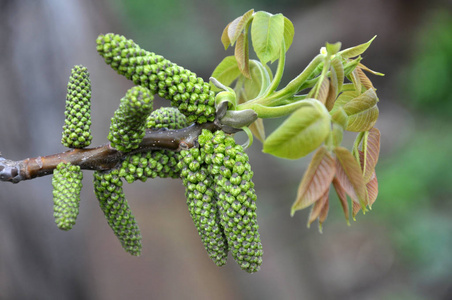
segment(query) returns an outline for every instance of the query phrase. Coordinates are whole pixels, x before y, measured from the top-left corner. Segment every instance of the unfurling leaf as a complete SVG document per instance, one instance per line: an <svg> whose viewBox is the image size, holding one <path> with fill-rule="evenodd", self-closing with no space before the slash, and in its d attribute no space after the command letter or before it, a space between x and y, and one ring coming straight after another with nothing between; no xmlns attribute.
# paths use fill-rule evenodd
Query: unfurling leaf
<svg viewBox="0 0 452 300"><path fill-rule="evenodd" d="M367 135L364 136L363 145L363 161L361 162L363 171L363 176L365 183L368 183L371 179L375 169L375 167L378 161L380 149L380 131L376 128L372 128Z"/></svg>
<svg viewBox="0 0 452 300"><path fill-rule="evenodd" d="M230 26L232 22L230 22L224 29L221 37L221 41L226 50L229 46L231 43L230 38L229 40L228 32L229 26Z"/></svg>
<svg viewBox="0 0 452 300"><path fill-rule="evenodd" d="M339 181L336 176L332 182L333 185L336 191L338 197L340 201L347 223L349 224L349 208L347 199L346 192L339 182Z"/></svg>
<svg viewBox="0 0 452 300"><path fill-rule="evenodd" d="M260 61L265 65L268 61L272 62L279 58L282 42L284 37L285 25L284 16L281 14L273 15L266 12L260 11L255 14L251 27L251 36L253 47Z"/></svg>
<svg viewBox="0 0 452 300"><path fill-rule="evenodd" d="M330 80L328 80L329 84L329 86L328 93L326 98L325 105L328 111L331 111L333 107L338 94L337 89L337 84L333 84L333 78ZM332 72L332 77L336 75L334 74L336 73Z"/></svg>
<svg viewBox="0 0 452 300"><path fill-rule="evenodd" d="M314 155L307 169L299 186L298 191L297 198L291 208L291 215L295 214L295 211L303 209L311 205L322 197L329 188L329 186L335 174L335 161L334 159L325 147L321 147ZM316 216L314 220L318 217Z"/></svg>
<svg viewBox="0 0 452 300"><path fill-rule="evenodd" d="M375 35L371 40L366 43L358 45L354 47L348 48L341 51L338 53L344 58L348 58L355 57L365 52L372 42L376 37Z"/></svg>
<svg viewBox="0 0 452 300"><path fill-rule="evenodd" d="M235 47L235 52L234 52L238 67L240 71L245 77L250 78L249 62L249 58L248 39L245 33L241 33L237 39L237 43Z"/></svg>
<svg viewBox="0 0 452 300"><path fill-rule="evenodd" d="M355 87L355 90L361 93L362 89L362 85L357 72L357 68L355 68L348 77L351 80Z"/></svg>
<svg viewBox="0 0 452 300"><path fill-rule="evenodd" d="M366 188L361 169L358 162L357 162L352 154L345 148L341 147L337 147L333 150L336 155L336 175L339 182L342 187L352 200L363 207L364 207L368 204Z"/></svg>
<svg viewBox="0 0 452 300"><path fill-rule="evenodd" d="M379 112L377 105L378 99L374 89L370 89L365 92L359 96L351 100L342 106L342 107L349 117L348 120L348 125L346 129L350 131L359 132L370 130L375 124L378 118Z"/></svg>
<svg viewBox="0 0 452 300"><path fill-rule="evenodd" d="M264 142L263 152L268 153L281 158L296 159L301 158L320 146L325 140L329 134L331 128L330 123L330 115L323 104L316 100L312 99L309 106L304 106L298 109L279 126Z"/></svg>
<svg viewBox="0 0 452 300"><path fill-rule="evenodd" d="M233 56L227 56L220 62L212 73L211 77L213 77L223 84L223 85L228 86L240 75L240 71L238 67L236 58ZM217 91L222 90L218 88L211 83L212 90Z"/></svg>
<svg viewBox="0 0 452 300"><path fill-rule="evenodd" d="M329 55L331 56L334 55L340 50L341 46L341 42L337 42L333 44L327 43L326 42L326 47L325 47L328 54Z"/></svg>
<svg viewBox="0 0 452 300"><path fill-rule="evenodd" d="M359 63L358 66L360 68L364 71L368 72L374 75L380 76L384 76L384 74L379 72L374 71L370 69L366 66L361 63Z"/></svg>
<svg viewBox="0 0 452 300"><path fill-rule="evenodd" d="M241 16L232 21L228 26L227 34L231 44L234 45L234 44L238 39L241 34L245 31L248 24L254 13L254 12L253 8Z"/></svg>
<svg viewBox="0 0 452 300"><path fill-rule="evenodd" d="M322 215L322 211L324 216L322 222L326 219L326 215L328 211L329 201L328 202L329 194L329 185L324 193L315 203L312 208L309 216L308 219L307 227L309 228L312 223L318 218ZM326 206L326 212L324 211Z"/></svg>

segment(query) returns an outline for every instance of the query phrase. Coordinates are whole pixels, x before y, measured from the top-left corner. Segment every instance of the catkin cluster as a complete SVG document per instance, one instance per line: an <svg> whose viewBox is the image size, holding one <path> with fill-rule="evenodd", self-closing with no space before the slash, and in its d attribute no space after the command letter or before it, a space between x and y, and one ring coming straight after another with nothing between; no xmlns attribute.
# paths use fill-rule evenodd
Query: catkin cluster
<svg viewBox="0 0 452 300"><path fill-rule="evenodd" d="M68 82L67 91L65 111L65 122L63 126L62 140L61 141L64 146L71 148L83 148L90 145L92 138L90 130L91 120L90 114L91 104L91 87L88 70L84 66L76 65L71 71L71 75Z"/></svg>
<svg viewBox="0 0 452 300"><path fill-rule="evenodd" d="M137 148L141 142L145 134L146 126L146 121L153 108L153 97L147 88L136 86L128 90L125 96L121 100L120 106L115 112L112 118L108 138L111 143L111 146L120 151L127 152Z"/></svg>
<svg viewBox="0 0 452 300"><path fill-rule="evenodd" d="M152 112L148 118L146 123L146 127L150 129L158 129L162 128L173 129L181 129L187 127L189 123L187 119L177 108L171 107L163 107L159 109Z"/></svg>
<svg viewBox="0 0 452 300"><path fill-rule="evenodd" d="M70 230L75 223L79 212L80 194L82 184L83 174L79 166L72 165L68 163L61 162L56 168L53 173L52 181L53 189L54 213L55 221L59 229L66 230Z"/></svg>
<svg viewBox="0 0 452 300"><path fill-rule="evenodd" d="M120 74L133 81L136 85L140 85L148 88L151 92L171 101L171 105L178 108L187 118L189 122L203 123L215 120L215 93L211 90L210 85L194 73L175 64L159 55L142 49L139 45L121 35L109 33L105 35L100 35L97 39L97 52L106 60L104 61Z"/></svg>
<svg viewBox="0 0 452 300"><path fill-rule="evenodd" d="M226 136L223 131L217 131L213 133L204 129L198 140L200 148L193 148L180 152L183 158L180 163L181 171L181 177L186 187L187 201L190 213L207 250L212 259L219 265L224 264L227 252L231 251L233 257L243 270L253 273L258 271L262 262L262 247L259 234L256 213L256 196L252 179L252 173L248 157L244 152L242 146L236 144L232 136ZM210 234L210 238L206 240L205 236ZM218 246L212 250L212 245Z"/></svg>
<svg viewBox="0 0 452 300"><path fill-rule="evenodd" d="M188 150L181 151L181 159L179 163L181 170L180 175L186 190L186 197L190 215L192 218L206 250L211 259L219 266L226 264L228 252L228 243L222 226L220 220L215 192L213 188L214 184L213 177L209 174L208 165L205 164L199 148L192 148Z"/></svg>

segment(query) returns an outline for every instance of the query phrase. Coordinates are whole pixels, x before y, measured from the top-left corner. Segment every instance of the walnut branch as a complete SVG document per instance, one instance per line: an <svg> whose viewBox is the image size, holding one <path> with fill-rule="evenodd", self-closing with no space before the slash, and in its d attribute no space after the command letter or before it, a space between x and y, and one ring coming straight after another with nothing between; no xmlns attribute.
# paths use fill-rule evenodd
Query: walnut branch
<svg viewBox="0 0 452 300"><path fill-rule="evenodd" d="M15 183L51 174L56 167L61 162L69 162L74 165L77 165L86 170L108 170L113 168L131 153L144 152L152 150L164 149L174 151L178 151L189 148L194 146L198 137L203 129L214 131L221 129L222 126L215 122L210 122L202 124L194 124L185 128L174 130L163 129L155 130L148 130L139 147L131 152L124 153L112 148L109 143L94 148L74 149L61 153L45 156L40 156L17 161L10 160L0 157L0 181L5 181Z"/></svg>

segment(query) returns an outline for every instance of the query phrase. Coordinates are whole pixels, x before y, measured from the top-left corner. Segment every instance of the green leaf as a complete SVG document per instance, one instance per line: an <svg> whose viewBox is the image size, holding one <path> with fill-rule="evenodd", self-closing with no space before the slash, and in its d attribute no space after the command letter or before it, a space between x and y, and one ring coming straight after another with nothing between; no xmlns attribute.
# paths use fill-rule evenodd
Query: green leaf
<svg viewBox="0 0 452 300"><path fill-rule="evenodd" d="M303 177L298 189L297 197L291 209L291 215L295 214L295 211L303 209L311 205L322 197L328 189L335 174L335 161L334 159L325 147L320 147L313 157Z"/></svg>
<svg viewBox="0 0 452 300"><path fill-rule="evenodd" d="M326 50L329 56L330 54L330 56L334 55L340 50L341 46L341 42L337 42L333 44L327 43L326 44Z"/></svg>
<svg viewBox="0 0 452 300"><path fill-rule="evenodd" d="M267 70L259 61L255 60L250 60L250 79L245 79L244 83L244 87L245 91L244 92L248 101L255 98L261 94L267 89L270 84L270 76Z"/></svg>
<svg viewBox="0 0 452 300"><path fill-rule="evenodd" d="M347 149L343 147L337 147L333 150L336 155L336 175L341 187L342 187L354 202L361 205L364 208L367 204L367 193L365 184L359 164L355 159L353 155Z"/></svg>
<svg viewBox="0 0 452 300"><path fill-rule="evenodd" d="M224 29L221 37L221 41L225 48L225 51L228 48L231 43L231 42L228 35L228 29L232 22L228 24Z"/></svg>
<svg viewBox="0 0 452 300"><path fill-rule="evenodd" d="M237 62L238 67L240 71L245 77L250 78L249 61L249 57L248 40L246 34L247 33L241 33L238 38L237 41L234 54Z"/></svg>
<svg viewBox="0 0 452 300"><path fill-rule="evenodd" d="M263 121L263 119L259 118L254 122L249 127L251 131L257 139L264 143L265 137L266 137L265 133L265 129Z"/></svg>
<svg viewBox="0 0 452 300"><path fill-rule="evenodd" d="M273 62L275 60L279 58L281 46L284 36L285 25L284 18L282 14L273 15L263 11L259 11L254 15L254 19L251 26L251 37L254 50L263 64L265 64L269 61Z"/></svg>
<svg viewBox="0 0 452 300"><path fill-rule="evenodd" d="M287 52L291 45L293 41L294 33L294 27L291 21L286 17L284 17L284 36L285 48L285 52Z"/></svg>
<svg viewBox="0 0 452 300"><path fill-rule="evenodd" d="M355 57L365 52L372 42L376 37L375 35L371 40L366 43L358 45L354 47L348 48L341 51L338 53L344 58L348 58Z"/></svg>
<svg viewBox="0 0 452 300"><path fill-rule="evenodd" d="M362 161L363 176L366 183L370 182L372 175L375 171L375 167L378 161L380 149L380 131L376 128L372 128L367 135L364 136L363 143L363 163Z"/></svg>
<svg viewBox="0 0 452 300"><path fill-rule="evenodd" d="M349 117L348 120L347 130L350 131L358 132L370 130L375 124L378 118L379 112L377 105L378 99L374 90L370 89L364 93L357 97L353 99L344 105L342 107Z"/></svg>
<svg viewBox="0 0 452 300"><path fill-rule="evenodd" d="M218 65L213 72L211 76L215 78L225 86L230 86L233 81L237 79L240 74L240 70L239 70L236 58L233 56L226 56ZM218 88L211 83L212 90L217 91L222 90Z"/></svg>
<svg viewBox="0 0 452 300"><path fill-rule="evenodd" d="M279 157L291 159L298 159L308 154L321 145L325 140L330 132L330 116L323 104L316 100L310 99L312 106L305 106L298 109L289 117L268 137L264 143L263 152Z"/></svg>
<svg viewBox="0 0 452 300"><path fill-rule="evenodd" d="M241 34L245 30L248 25L248 23L253 16L254 12L254 9L252 9L243 14L242 16L238 17L228 25L228 29L227 33L231 44L234 45L234 44L238 39Z"/></svg>

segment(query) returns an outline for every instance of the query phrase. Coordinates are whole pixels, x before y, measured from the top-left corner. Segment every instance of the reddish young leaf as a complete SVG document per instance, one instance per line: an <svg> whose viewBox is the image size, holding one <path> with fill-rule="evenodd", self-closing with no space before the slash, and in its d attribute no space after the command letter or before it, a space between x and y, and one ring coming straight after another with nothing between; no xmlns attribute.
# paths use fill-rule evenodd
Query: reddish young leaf
<svg viewBox="0 0 452 300"><path fill-rule="evenodd" d="M368 194L369 202L369 206L370 208L377 198L378 194L378 182L375 171L374 171L370 180L366 185L367 190Z"/></svg>
<svg viewBox="0 0 452 300"><path fill-rule="evenodd" d="M363 171L363 175L365 183L368 183L371 179L373 172L374 174L375 167L378 161L380 149L380 131L376 128L371 128L369 132L365 137L363 141L363 160L361 163Z"/></svg>
<svg viewBox="0 0 452 300"><path fill-rule="evenodd" d="M232 21L228 26L228 30L227 33L231 44L233 45L237 40L248 24L248 22L252 17L254 13L254 12L253 8L241 16Z"/></svg>
<svg viewBox="0 0 452 300"><path fill-rule="evenodd" d="M239 36L237 40L237 43L235 47L235 52L234 52L237 62L239 68L241 72L245 77L250 78L252 77L250 75L249 58L248 39L245 34L245 33L242 32Z"/></svg>
<svg viewBox="0 0 452 300"><path fill-rule="evenodd" d="M325 105L329 112L330 111L331 111L334 105L336 99L337 93L337 84L336 87L333 83L333 80L328 80L329 84L329 86L328 93L326 98ZM333 74L333 71L332 72Z"/></svg>
<svg viewBox="0 0 452 300"><path fill-rule="evenodd" d="M265 133L264 122L263 124L263 119L259 118L254 122L249 127L254 136L258 139L263 143L264 143L266 137Z"/></svg>
<svg viewBox="0 0 452 300"><path fill-rule="evenodd" d="M364 207L368 204L367 195L365 183L363 178L361 169L359 163L355 159L353 155L345 148L341 147L337 147L333 150L336 155L336 175L338 180L340 184L353 201L359 204Z"/></svg>
<svg viewBox="0 0 452 300"><path fill-rule="evenodd" d="M346 193L342 186L340 184L337 178L338 177L334 177L332 183L336 191L337 195L339 199L344 212L345 217L348 224L349 224L349 208Z"/></svg>
<svg viewBox="0 0 452 300"><path fill-rule="evenodd" d="M324 204L319 216L319 230L321 234L322 232L322 226L328 215L329 207L329 200L327 197L326 202L325 204Z"/></svg>
<svg viewBox="0 0 452 300"><path fill-rule="evenodd" d="M356 220L355 218L358 213L361 209L361 205L357 203L353 202L352 203L352 216L353 220L357 221Z"/></svg>
<svg viewBox="0 0 452 300"><path fill-rule="evenodd" d="M328 78L325 78L322 82L320 86L317 99L321 102L321 103L326 104L327 99L330 87L330 82Z"/></svg>
<svg viewBox="0 0 452 300"><path fill-rule="evenodd" d="M307 227L309 228L313 221L314 222L320 216L325 206L329 207L328 206L329 187L328 187L324 194L316 201L312 207L308 220Z"/></svg>
<svg viewBox="0 0 452 300"><path fill-rule="evenodd" d="M367 89L374 89L374 87L371 81L364 72L361 68L358 67L354 70L356 70L358 77L362 85Z"/></svg>
<svg viewBox="0 0 452 300"><path fill-rule="evenodd" d="M297 198L292 207L291 214L292 215L298 210L308 207L321 197L329 187L335 173L335 163L334 159L325 147L321 147L314 155L307 169L299 186Z"/></svg>

